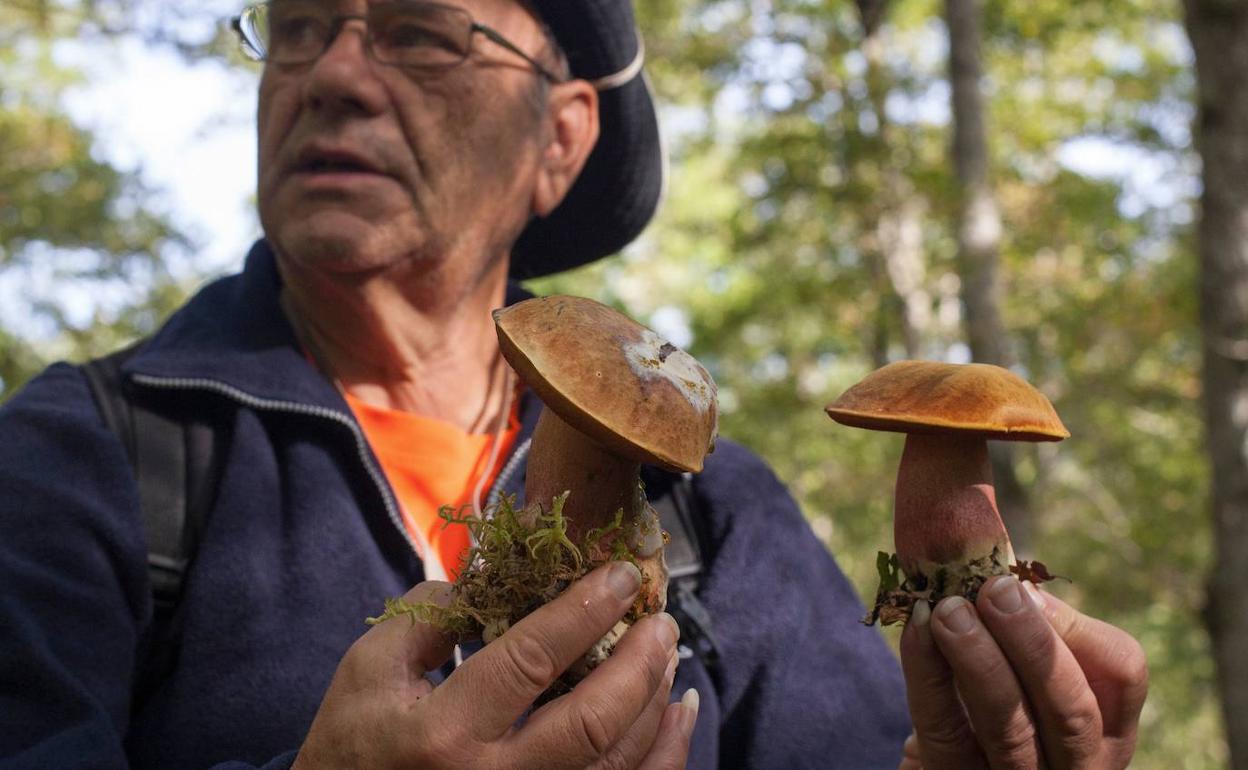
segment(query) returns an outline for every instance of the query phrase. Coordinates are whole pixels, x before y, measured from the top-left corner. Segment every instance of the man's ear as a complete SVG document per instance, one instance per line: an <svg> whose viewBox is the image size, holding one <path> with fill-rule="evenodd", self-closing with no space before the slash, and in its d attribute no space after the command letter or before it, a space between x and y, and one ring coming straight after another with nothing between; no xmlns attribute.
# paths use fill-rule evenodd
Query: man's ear
<svg viewBox="0 0 1248 770"><path fill-rule="evenodd" d="M586 80L572 80L550 86L547 110L550 127L539 163L538 177L533 189L532 213L538 216L546 216L558 206L579 175L597 140L599 133L597 92Z"/></svg>

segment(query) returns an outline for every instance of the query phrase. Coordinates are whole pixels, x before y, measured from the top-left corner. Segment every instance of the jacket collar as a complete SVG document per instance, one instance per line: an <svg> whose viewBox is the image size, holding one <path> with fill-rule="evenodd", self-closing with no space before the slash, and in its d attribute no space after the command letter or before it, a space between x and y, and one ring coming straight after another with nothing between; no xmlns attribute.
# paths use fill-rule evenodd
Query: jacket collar
<svg viewBox="0 0 1248 770"><path fill-rule="evenodd" d="M253 398L318 406L349 414L349 410L337 390L306 358L279 303L281 281L275 256L268 242L260 239L249 251L242 272L213 282L195 295L145 344L121 367L126 374L141 375L140 383L153 380L210 383L242 392ZM505 302L510 304L533 296L515 283L509 283ZM523 411L534 411L526 403Z"/></svg>
<svg viewBox="0 0 1248 770"><path fill-rule="evenodd" d="M300 352L292 329L277 301L281 284L274 254L263 239L251 247L242 272L213 282L196 294L123 366L123 373L141 375L140 384L154 378L166 381L213 383L237 390L257 399L298 402L345 410L345 405L330 382L320 375Z"/></svg>

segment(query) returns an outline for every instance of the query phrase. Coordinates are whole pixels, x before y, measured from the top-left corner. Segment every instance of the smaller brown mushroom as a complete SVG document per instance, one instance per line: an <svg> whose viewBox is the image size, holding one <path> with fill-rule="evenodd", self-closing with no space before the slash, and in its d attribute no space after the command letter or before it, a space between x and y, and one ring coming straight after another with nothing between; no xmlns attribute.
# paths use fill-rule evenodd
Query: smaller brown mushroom
<svg viewBox="0 0 1248 770"><path fill-rule="evenodd" d="M990 365L900 361L880 368L855 385L825 409L834 420L853 427L908 433L895 487L894 534L897 562L908 581L889 596L881 595L869 620L879 618L886 623L905 619L913 600L921 596L933 602L945 596L960 595L972 598L990 575L1009 573L1015 556L997 507L986 440L1057 441L1070 435L1046 397L1020 377L1005 369Z"/></svg>
<svg viewBox="0 0 1248 770"><path fill-rule="evenodd" d="M534 298L494 312L503 357L546 405L534 434L525 483L526 505L550 506L552 499L568 493L562 508L569 539L580 545L591 531L610 526L621 509L629 548L644 576L637 615L660 613L666 604L667 575L662 550L664 539L657 512L647 503L638 474L643 463L675 471L700 472L704 456L712 449L717 427L716 385L698 361L623 314L592 300L567 296Z"/></svg>

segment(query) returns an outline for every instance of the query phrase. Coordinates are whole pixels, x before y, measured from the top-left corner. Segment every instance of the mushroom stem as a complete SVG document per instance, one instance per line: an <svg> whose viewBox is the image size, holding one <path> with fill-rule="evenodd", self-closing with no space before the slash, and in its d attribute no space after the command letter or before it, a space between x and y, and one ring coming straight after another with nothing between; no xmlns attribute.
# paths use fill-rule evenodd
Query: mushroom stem
<svg viewBox="0 0 1248 770"><path fill-rule="evenodd" d="M567 423L548 408L541 413L535 430L525 483L526 501L547 506L555 496L570 491L562 513L568 521L568 537L581 546L589 530L612 525L617 511L623 509L624 535L647 584L642 588L646 612L660 612L665 605L667 578L662 552L663 535L657 512L646 500L640 482L640 464L611 451Z"/></svg>
<svg viewBox="0 0 1248 770"><path fill-rule="evenodd" d="M966 568L977 562L986 567L996 564L1003 573L1013 561L1012 547L997 508L986 441L981 437L911 433L907 437L896 483L894 536L899 564L909 577L921 576L944 584L949 579L960 581Z"/></svg>
<svg viewBox="0 0 1248 770"><path fill-rule="evenodd" d="M533 438L532 449L528 462L525 491L526 500L547 505L553 497L566 491L571 492L563 510L569 521L569 536L579 543L589 529L610 525L618 508L624 508L626 521L638 513L639 463L618 456L567 423L548 408L541 413Z"/></svg>

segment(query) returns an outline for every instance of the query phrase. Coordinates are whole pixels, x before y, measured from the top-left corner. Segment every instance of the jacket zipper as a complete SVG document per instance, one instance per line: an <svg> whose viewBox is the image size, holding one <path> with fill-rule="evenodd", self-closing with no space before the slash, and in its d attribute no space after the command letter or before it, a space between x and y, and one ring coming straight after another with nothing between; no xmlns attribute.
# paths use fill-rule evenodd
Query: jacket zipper
<svg viewBox="0 0 1248 770"><path fill-rule="evenodd" d="M167 378L135 373L132 377L133 381L144 386L169 390L204 390L222 395L255 410L307 415L327 419L347 427L354 437L358 456L382 498L388 517L417 557L421 553L403 523L391 489L383 474L371 457L366 440L357 423L340 412L324 407L288 401L259 398L228 384L205 378ZM518 470L529 452L532 441L530 437L520 444L496 477L487 496L487 509L498 502L505 487ZM461 665L464 659L463 650L456 644L453 655L453 668Z"/></svg>
<svg viewBox="0 0 1248 770"><path fill-rule="evenodd" d="M349 428L355 440L358 455L369 476L380 493L389 518L413 551L419 555L419 550L403 523L391 490L383 474L372 459L365 437L356 422L340 412L324 407L287 401L259 398L228 384L205 378L167 378L135 373L132 377L133 381L142 385L166 390L207 390L227 397L247 407L261 411L281 412L318 417L331 420Z"/></svg>
<svg viewBox="0 0 1248 770"><path fill-rule="evenodd" d="M531 447L532 437L526 439L517 446L507 462L497 475L486 497L486 502L483 508L483 516L490 517L491 512L500 500L502 492L524 461ZM462 665L466 657L461 644L456 644L453 649L452 668L457 668Z"/></svg>
<svg viewBox="0 0 1248 770"><path fill-rule="evenodd" d="M389 518L414 553L419 554L419 550L403 523L391 489L383 474L374 462L367 448L367 442L356 422L337 411L322 407L295 402L259 398L228 384L205 378L167 378L135 373L132 377L135 382L150 387L174 390L206 390L223 395L253 409L269 411L279 411L328 419L348 427L354 437L359 458L381 496ZM532 439L527 437L515 450L495 479L487 496L487 510L498 502L504 489L524 461L531 447Z"/></svg>
<svg viewBox="0 0 1248 770"><path fill-rule="evenodd" d="M531 447L532 437L526 439L516 447L508 461L499 472L494 481L486 498L485 510L489 510L499 502L502 492L523 463Z"/></svg>

